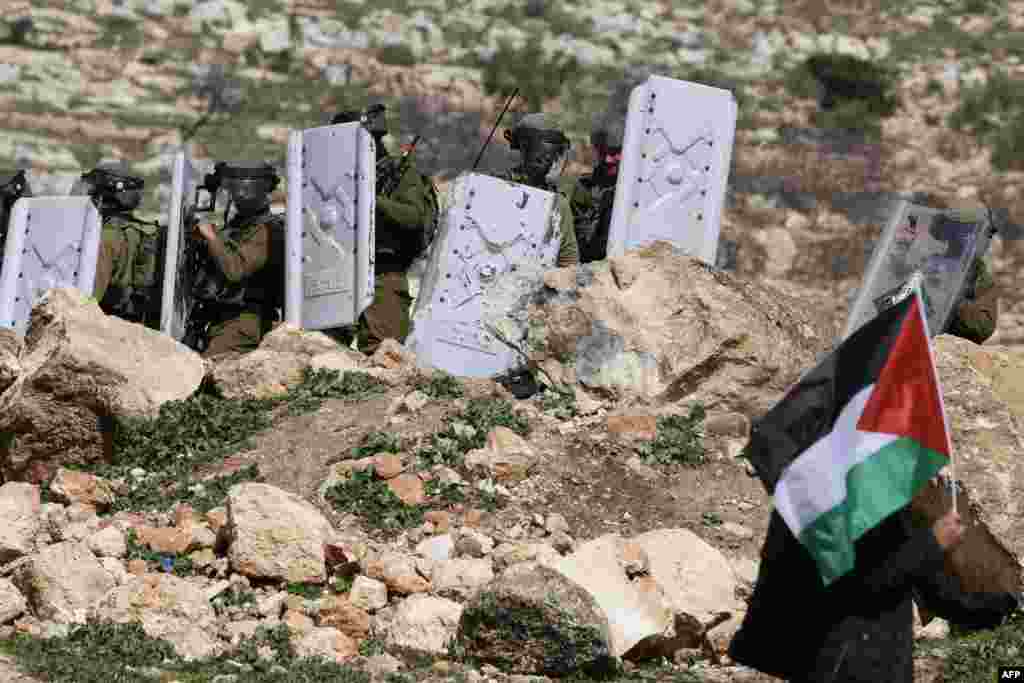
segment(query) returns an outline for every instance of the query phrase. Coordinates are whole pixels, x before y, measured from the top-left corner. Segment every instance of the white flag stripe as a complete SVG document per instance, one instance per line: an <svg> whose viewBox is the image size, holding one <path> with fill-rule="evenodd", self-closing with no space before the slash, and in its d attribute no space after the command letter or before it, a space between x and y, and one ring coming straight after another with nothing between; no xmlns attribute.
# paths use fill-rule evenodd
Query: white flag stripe
<svg viewBox="0 0 1024 683"><path fill-rule="evenodd" d="M843 502L847 494L846 478L849 471L900 437L896 435L858 431L856 427L875 385L870 385L856 394L842 410L832 431L795 459L783 472L774 491L774 505L796 536L820 516Z"/></svg>

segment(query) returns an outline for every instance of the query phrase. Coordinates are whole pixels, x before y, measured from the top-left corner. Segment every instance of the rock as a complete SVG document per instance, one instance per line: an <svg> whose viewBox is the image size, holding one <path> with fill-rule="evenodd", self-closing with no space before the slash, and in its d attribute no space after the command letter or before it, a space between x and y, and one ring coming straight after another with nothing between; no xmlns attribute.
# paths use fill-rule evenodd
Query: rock
<svg viewBox="0 0 1024 683"><path fill-rule="evenodd" d="M358 644L351 638L335 628L326 627L322 628L314 628L303 636L295 645L296 655L300 657L313 657L320 656L330 661L341 663L358 656Z"/></svg>
<svg viewBox="0 0 1024 683"><path fill-rule="evenodd" d="M528 302L524 320L529 319L528 346L533 362L558 364L587 390L612 399L653 399L663 403L700 402L711 411L738 412L751 417L766 412L833 341L834 332L826 321L808 317L806 307L766 285L751 283L712 269L662 241L601 262L577 268L550 271ZM505 316L513 320L518 312L514 307Z"/></svg>
<svg viewBox="0 0 1024 683"><path fill-rule="evenodd" d="M308 365L306 358L297 354L280 352L258 348L236 358L230 358L215 364L211 377L214 385L224 398L235 399L250 397L259 399L282 395L301 382L304 368Z"/></svg>
<svg viewBox="0 0 1024 683"><path fill-rule="evenodd" d="M288 323L280 323L261 339L259 348L268 351L300 355L310 359L324 353L343 351L346 350L334 340L323 332L306 330ZM353 354L352 358L362 358L357 354Z"/></svg>
<svg viewBox="0 0 1024 683"><path fill-rule="evenodd" d="M387 587L385 583L361 575L356 577L349 592L349 599L353 606L372 612L386 607L388 603Z"/></svg>
<svg viewBox="0 0 1024 683"><path fill-rule="evenodd" d="M171 574L149 574L131 579L124 585L114 589L92 609L92 616L101 620L119 623L139 623L150 637L168 640L179 655L187 659L192 659L215 655L219 648L211 635L216 632L216 614L203 592L187 581Z"/></svg>
<svg viewBox="0 0 1024 683"><path fill-rule="evenodd" d="M430 591L430 583L417 573L415 562L409 557L396 553L389 552L367 559L365 563L365 573L369 578L381 580L390 591L405 595Z"/></svg>
<svg viewBox="0 0 1024 683"><path fill-rule="evenodd" d="M563 515L556 513L550 513L545 520L544 527L549 534L553 534L557 532L563 532L568 533L570 528L568 523Z"/></svg>
<svg viewBox="0 0 1024 683"><path fill-rule="evenodd" d="M744 525L733 522L724 522L720 528L722 531L743 540L753 538L754 532Z"/></svg>
<svg viewBox="0 0 1024 683"><path fill-rule="evenodd" d="M463 600L467 598L477 590L495 578L492 563L489 559L462 558L442 561L435 564L431 577L431 581L434 591L439 595Z"/></svg>
<svg viewBox="0 0 1024 683"><path fill-rule="evenodd" d="M750 420L744 414L732 412L733 413L719 413L707 416L704 421L703 427L705 434L709 436L749 438L750 426Z"/></svg>
<svg viewBox="0 0 1024 683"><path fill-rule="evenodd" d="M21 372L21 364L19 359L22 349L22 341L14 331L8 328L0 328L0 395L13 383Z"/></svg>
<svg viewBox="0 0 1024 683"><path fill-rule="evenodd" d="M658 480L661 476L659 472L649 465L638 455L633 455L627 460L625 464L628 469L638 476L646 480L651 481Z"/></svg>
<svg viewBox="0 0 1024 683"><path fill-rule="evenodd" d="M183 554L187 552L192 542L192 535L188 531L175 527L167 527L157 528L146 526L140 526L135 529L136 536L139 542L156 552L164 554Z"/></svg>
<svg viewBox="0 0 1024 683"><path fill-rule="evenodd" d="M565 676L577 670L592 676L616 669L610 650L610 635L608 621L600 607L586 590L551 568L535 565L529 569L505 574L476 594L463 608L456 637L457 646L481 662L493 665L508 673L539 674L550 676Z"/></svg>
<svg viewBox="0 0 1024 683"><path fill-rule="evenodd" d="M426 500L426 495L423 482L416 474L403 474L386 481L388 487L401 501L407 505L414 506L423 504Z"/></svg>
<svg viewBox="0 0 1024 683"><path fill-rule="evenodd" d="M0 578L0 624L6 624L20 616L27 610L28 606L27 602L24 597L18 590L12 582L5 578Z"/></svg>
<svg viewBox="0 0 1024 683"><path fill-rule="evenodd" d="M928 624L915 629L915 638L926 640L943 640L949 637L950 633L950 627L948 622L940 618L933 618Z"/></svg>
<svg viewBox="0 0 1024 683"><path fill-rule="evenodd" d="M50 484L50 490L56 499L66 504L78 503L91 506L98 511L107 510L113 504L115 496L109 481L100 477L88 473L60 468Z"/></svg>
<svg viewBox="0 0 1024 683"><path fill-rule="evenodd" d="M89 536L86 542L91 551L100 557L119 558L124 557L127 551L126 539L123 533L115 526L111 525Z"/></svg>
<svg viewBox="0 0 1024 683"><path fill-rule="evenodd" d="M148 566L145 560L137 559L128 561L126 569L130 575L139 576L145 575L148 571Z"/></svg>
<svg viewBox="0 0 1024 683"><path fill-rule="evenodd" d="M415 355L404 347L398 341L391 339L385 339L378 347L374 354L370 357L370 364L375 367L387 369L397 369L401 368L414 367L416 362Z"/></svg>
<svg viewBox="0 0 1024 683"><path fill-rule="evenodd" d="M670 656L675 649L674 613L662 595L655 591L643 591L635 585L619 557L630 552L622 547L628 542L616 535L607 535L583 544L571 555L563 559L552 567L588 591L607 616L611 638L611 654L616 657L632 658L634 648L645 655Z"/></svg>
<svg viewBox="0 0 1024 683"><path fill-rule="evenodd" d="M539 458L536 452L528 442L509 428L500 426L489 432L485 448L472 450L465 456L465 463L467 467L484 471L488 477L504 483L521 481L527 477L538 463Z"/></svg>
<svg viewBox="0 0 1024 683"><path fill-rule="evenodd" d="M452 536L448 534L444 534L427 539L417 545L416 552L420 555L436 562L447 560L452 556L455 546Z"/></svg>
<svg viewBox="0 0 1024 683"><path fill-rule="evenodd" d="M430 397L418 390L416 390L402 397L397 398L389 408L387 414L392 415L409 414L415 415L425 407L430 401Z"/></svg>
<svg viewBox="0 0 1024 683"><path fill-rule="evenodd" d="M490 537L463 527L460 531L455 547L457 554L461 556L480 558L490 554L494 548L494 541Z"/></svg>
<svg viewBox="0 0 1024 683"><path fill-rule="evenodd" d="M253 638L262 624L257 620L245 620L228 623L225 628L227 633L226 634L231 645L236 647L242 642Z"/></svg>
<svg viewBox="0 0 1024 683"><path fill-rule="evenodd" d="M388 654L384 653L385 654L375 655L366 659L365 664L366 671L376 680L380 678L387 679L389 674L394 674L401 670L402 664L400 660Z"/></svg>
<svg viewBox="0 0 1024 683"><path fill-rule="evenodd" d="M315 623L313 619L298 609L293 608L285 611L282 621L291 631L292 633L301 637L313 631L316 627Z"/></svg>
<svg viewBox="0 0 1024 683"><path fill-rule="evenodd" d="M333 627L350 637L358 640L369 636L371 623L369 613L364 609L355 605L348 598L337 596L333 596L321 601L319 616L319 625Z"/></svg>
<svg viewBox="0 0 1024 683"><path fill-rule="evenodd" d="M737 582L729 562L713 547L688 530L682 529L661 529L644 533L632 539L646 554L649 560L649 575L663 592L669 604L677 616L677 638L686 638L680 619L704 625L714 620L719 613L738 608L736 594Z"/></svg>
<svg viewBox="0 0 1024 683"><path fill-rule="evenodd" d="M110 420L115 417L141 415L154 417L164 402L187 399L199 386L205 368L199 355L160 332L107 315L76 289L58 288L48 291L33 310L21 359L22 373L0 397L0 431L15 435L13 444L0 446L0 475L9 480L48 481L61 465L92 463L108 460L111 455Z"/></svg>
<svg viewBox="0 0 1024 683"><path fill-rule="evenodd" d="M424 513L424 520L434 525L435 532L441 534L445 534L451 529L451 514L445 511L434 510Z"/></svg>
<svg viewBox="0 0 1024 683"><path fill-rule="evenodd" d="M16 570L12 580L28 600L36 616L41 619L62 623L84 623L87 617L87 610L115 586L115 581L97 560L86 545L70 540L45 548Z"/></svg>
<svg viewBox="0 0 1024 683"><path fill-rule="evenodd" d="M352 357L357 353L350 350L340 349L314 355L310 361L309 366L314 370L326 370L335 371L341 373L361 370L360 359Z"/></svg>
<svg viewBox="0 0 1024 683"><path fill-rule="evenodd" d="M731 642L742 625L745 614L743 610L730 614L729 618L707 630L706 636L706 640L714 650L715 654L719 656L727 655L729 646Z"/></svg>
<svg viewBox="0 0 1024 683"><path fill-rule="evenodd" d="M437 654L447 654L448 644L455 635L463 609L460 604L443 598L424 595L413 595L399 603L390 621L383 632L386 640L390 646Z"/></svg>
<svg viewBox="0 0 1024 683"><path fill-rule="evenodd" d="M0 487L0 566L36 551L36 537L43 531L42 511L39 487L30 484L14 482L9 482Z"/></svg>
<svg viewBox="0 0 1024 683"><path fill-rule="evenodd" d="M573 551L575 543L571 536L563 531L557 531L548 536L548 541L557 552L563 555L567 554Z"/></svg>
<svg viewBox="0 0 1024 683"><path fill-rule="evenodd" d="M958 577L965 591L1023 592L1020 558L1024 558L1024 519L1021 520L1024 467L1019 458L1024 410L1024 351L1000 346L982 346L948 335L940 335L935 339L934 352L952 437L956 476L959 480L957 508L964 526L963 542L947 556L947 572ZM925 486L911 505L920 524L929 525L950 508L950 497L945 478ZM921 610L926 624L931 617L927 610Z"/></svg>
<svg viewBox="0 0 1024 683"><path fill-rule="evenodd" d="M539 542L528 543L524 542L515 542L513 543L503 543L494 549L492 559L496 570L502 570L519 563L536 562L543 564L550 563L556 563L561 559L559 553L547 543Z"/></svg>
<svg viewBox="0 0 1024 683"><path fill-rule="evenodd" d="M131 578L131 574L127 572L123 561L114 557L100 557L99 561L101 565L113 579L116 585L120 586L127 582Z"/></svg>
<svg viewBox="0 0 1024 683"><path fill-rule="evenodd" d="M402 473L404 466L401 456L393 454L379 454L373 457L373 465L376 476L384 480L388 480L396 478Z"/></svg>
<svg viewBox="0 0 1024 683"><path fill-rule="evenodd" d="M249 577L300 583L322 583L325 579L324 542L330 539L333 531L329 521L313 506L298 496L266 484L245 483L234 486L229 492L227 505L229 534L231 542L228 553L232 569Z"/></svg>
<svg viewBox="0 0 1024 683"><path fill-rule="evenodd" d="M611 415L606 418L606 424L608 432L617 436L626 436L649 441L655 439L657 435L657 418L652 415Z"/></svg>

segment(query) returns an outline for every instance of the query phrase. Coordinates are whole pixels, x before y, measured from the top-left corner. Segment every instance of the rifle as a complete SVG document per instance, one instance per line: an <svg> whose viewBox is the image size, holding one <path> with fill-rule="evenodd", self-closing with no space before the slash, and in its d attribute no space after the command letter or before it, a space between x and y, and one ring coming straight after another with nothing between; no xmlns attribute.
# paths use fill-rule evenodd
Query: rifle
<svg viewBox="0 0 1024 683"><path fill-rule="evenodd" d="M190 293L190 300L186 317L186 325L182 343L199 352L204 351L207 341L207 334L212 318L209 301L191 296L196 284L204 272L209 270L209 253L195 232L199 222L199 214L213 214L216 210L216 197L220 188L221 176L216 169L213 173L205 175L203 183L196 187L193 205L186 212L184 219L182 262L179 267L182 277L180 285ZM207 192L208 200L205 206L201 201L201 192Z"/></svg>

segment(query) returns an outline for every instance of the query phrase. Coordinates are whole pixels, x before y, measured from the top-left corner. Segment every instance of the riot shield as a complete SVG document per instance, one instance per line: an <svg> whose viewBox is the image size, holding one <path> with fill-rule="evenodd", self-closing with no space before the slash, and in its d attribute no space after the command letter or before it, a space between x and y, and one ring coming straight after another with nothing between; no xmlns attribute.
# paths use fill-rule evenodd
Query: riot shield
<svg viewBox="0 0 1024 683"><path fill-rule="evenodd" d="M990 221L961 222L952 217L951 211L916 205L904 200L897 205L873 253L849 316L843 336L843 340L878 314L911 294L915 286L920 286L926 309L929 334L934 337L945 329L965 288L975 257L986 253L990 236Z"/></svg>
<svg viewBox="0 0 1024 683"><path fill-rule="evenodd" d="M89 197L38 197L19 199L13 207L3 253L4 268L0 277L0 325L13 329L20 337L25 334L32 307L45 292L54 287L75 287L87 296L92 296L102 228L99 212Z"/></svg>
<svg viewBox="0 0 1024 683"><path fill-rule="evenodd" d="M555 268L560 242L560 210L554 193L480 174L470 173L461 176L451 183L445 212L431 250L429 263L419 289L406 346L416 354L420 363L460 376L475 377L493 377L513 368L517 360L517 352L504 342L485 318L491 312L485 293L503 276L521 270Z"/></svg>
<svg viewBox="0 0 1024 683"><path fill-rule="evenodd" d="M659 240L671 242L690 254L712 265L716 263L721 214L724 204L737 117L737 103L729 91L696 83L656 76L652 76L632 91L629 101L621 164L617 181L608 244L608 256L620 255L628 249Z"/></svg>
<svg viewBox="0 0 1024 683"><path fill-rule="evenodd" d="M160 331L179 341L184 338L188 316L191 309L192 275L186 266L186 250L189 238L189 220L194 210L196 180L193 165L186 151L182 150L174 155L172 163L172 192L167 211L167 226L164 235Z"/></svg>
<svg viewBox="0 0 1024 683"><path fill-rule="evenodd" d="M373 137L357 122L291 132L288 151L288 191L286 251L286 320L305 329L319 330L354 324L374 298L374 228L376 173L376 153Z"/></svg>

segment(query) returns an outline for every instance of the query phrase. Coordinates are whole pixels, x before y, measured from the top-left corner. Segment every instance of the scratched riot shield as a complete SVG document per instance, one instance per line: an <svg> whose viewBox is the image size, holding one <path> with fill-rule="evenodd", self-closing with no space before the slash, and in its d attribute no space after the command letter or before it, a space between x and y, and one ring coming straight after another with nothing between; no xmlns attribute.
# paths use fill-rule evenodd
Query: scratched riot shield
<svg viewBox="0 0 1024 683"><path fill-rule="evenodd" d="M167 228L164 232L160 331L179 341L184 338L188 317L192 307L192 274L186 264L189 245L189 226L195 206L196 171L186 151L182 149L174 155L171 168L172 190L167 210Z"/></svg>
<svg viewBox="0 0 1024 683"><path fill-rule="evenodd" d="M432 247L428 266L420 286L406 346L416 354L420 363L459 376L492 378L516 366L519 359L516 352L488 320L501 317L487 295L498 283L518 271L551 269L555 267L560 243L560 214L556 194L489 176L469 172L450 184L446 209Z"/></svg>
<svg viewBox="0 0 1024 683"><path fill-rule="evenodd" d="M100 214L89 197L39 197L19 199L13 206L3 253L4 266L0 278L0 326L12 329L21 337L25 334L32 307L50 289L56 287L73 287L92 297L101 233Z"/></svg>
<svg viewBox="0 0 1024 683"><path fill-rule="evenodd" d="M737 117L737 104L731 92L706 85L657 76L652 76L632 91L629 101L621 164L617 181L608 244L608 256L620 255L629 249L658 240L668 241L709 264L715 264Z"/></svg>
<svg viewBox="0 0 1024 683"><path fill-rule="evenodd" d="M902 201L896 207L872 255L849 316L843 335L844 339L881 312L910 296L915 287L920 287L925 304L929 332L932 337L945 330L973 273L974 257L985 255L993 226L982 212L970 219L955 211L935 209Z"/></svg>
<svg viewBox="0 0 1024 683"><path fill-rule="evenodd" d="M286 320L305 329L319 330L352 325L372 302L374 294L374 228L376 173L376 153L374 139L360 123L352 122L291 132L288 151L288 182L286 284Z"/></svg>

